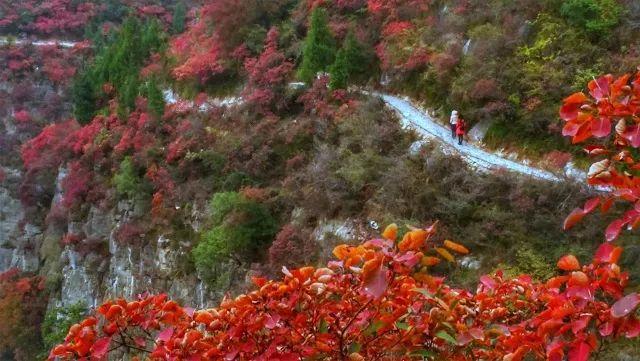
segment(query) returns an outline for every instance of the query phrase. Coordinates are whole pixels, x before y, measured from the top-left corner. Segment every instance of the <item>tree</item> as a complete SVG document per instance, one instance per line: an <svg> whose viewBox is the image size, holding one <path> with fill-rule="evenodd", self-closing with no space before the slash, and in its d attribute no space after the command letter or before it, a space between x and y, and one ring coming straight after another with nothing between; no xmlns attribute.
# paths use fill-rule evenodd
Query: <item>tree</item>
<svg viewBox="0 0 640 361"><path fill-rule="evenodd" d="M182 33L185 29L186 6L183 1L179 1L175 6L172 19L172 31L174 34L178 34Z"/></svg>
<svg viewBox="0 0 640 361"><path fill-rule="evenodd" d="M317 6L312 12L309 29L303 45L303 59L298 73L298 77L307 84L311 84L315 78L318 72L327 70L329 66L333 63L335 54L335 47L334 40L327 23L327 16L325 10Z"/></svg>
<svg viewBox="0 0 640 361"><path fill-rule="evenodd" d="M599 248L591 264L581 265L573 255L562 256L557 265L560 275L540 284L525 275L510 280L500 273L482 276L475 293L450 287L440 278L429 275L428 269L443 260L454 261L452 253L468 254L466 247L448 240L435 241L436 225L423 229L410 227L400 238L397 225L389 225L379 238L357 245L339 245L333 252L337 259L323 268L305 267L293 270L283 267L284 278L279 282L254 277L256 291L230 299L224 299L218 308L195 311L184 308L162 295L141 297L135 301L109 301L97 308L97 314L71 327L65 342L52 349L49 359L73 360L89 356L93 359L103 359L109 351L120 350L140 356L149 355L151 359L242 359L296 360L303 359L339 360L411 360L417 358L457 360L510 360L537 359L583 361L596 349L599 337L636 336L640 333L640 322L635 313L640 303L640 296L635 293L624 296L622 292L627 280L616 264L621 248L606 243Z"/></svg>
<svg viewBox="0 0 640 361"><path fill-rule="evenodd" d="M331 65L330 72L331 77L329 86L333 89L345 89L349 83L358 77L367 73L368 65L368 60L364 53L364 50L354 35L353 31L350 31L345 39L343 46L337 53L335 62Z"/></svg>
<svg viewBox="0 0 640 361"><path fill-rule="evenodd" d="M154 76L146 83L146 95L148 104L148 108L151 114L159 118L163 116L164 112L165 103L164 96L162 92L159 88L156 80Z"/></svg>
<svg viewBox="0 0 640 361"><path fill-rule="evenodd" d="M246 60L244 65L248 76L247 84L243 92L244 97L247 102L256 106L258 112L265 114L271 113L272 109L279 110L285 106L283 94L286 90L288 77L294 67L278 49L278 41L279 33L275 27L269 31L263 51L258 58L250 58Z"/></svg>
<svg viewBox="0 0 640 361"><path fill-rule="evenodd" d="M94 85L92 81L90 73L87 69L84 69L78 73L72 85L71 93L73 105L73 112L76 119L80 124L86 124L90 122L95 114L97 109L97 100L94 91Z"/></svg>

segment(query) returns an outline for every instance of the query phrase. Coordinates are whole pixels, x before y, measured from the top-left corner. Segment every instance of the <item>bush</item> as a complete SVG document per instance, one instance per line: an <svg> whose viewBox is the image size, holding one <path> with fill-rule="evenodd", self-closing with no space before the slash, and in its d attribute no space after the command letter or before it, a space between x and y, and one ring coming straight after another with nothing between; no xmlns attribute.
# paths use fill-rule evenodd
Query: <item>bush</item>
<svg viewBox="0 0 640 361"><path fill-rule="evenodd" d="M285 224L278 233L269 249L269 262L271 266L275 271L279 271L281 266L294 267L301 266L309 263L315 258L317 251L317 245L311 239L309 232L302 231L297 227L291 224Z"/></svg>
<svg viewBox="0 0 640 361"><path fill-rule="evenodd" d="M55 307L48 309L44 317L44 320L41 326L41 332L45 350L50 350L57 344L63 342L69 328L74 324L82 320L88 314L88 309L83 303L77 303L66 307ZM45 359L49 354L40 355L40 359Z"/></svg>
<svg viewBox="0 0 640 361"><path fill-rule="evenodd" d="M192 251L196 267L206 278L211 269L222 260L232 259L239 263L257 259L261 253L264 254L266 246L272 239L276 231L276 222L264 205L248 199L242 194L235 192L214 193L209 206L211 214L209 228L204 230L200 241Z"/></svg>
<svg viewBox="0 0 640 361"><path fill-rule="evenodd" d="M604 37L609 34L612 29L619 23L622 12L622 8L616 0L569 0L563 2L560 12L562 16L566 18L569 23L578 27L583 28L593 36L598 37Z"/></svg>
<svg viewBox="0 0 640 361"><path fill-rule="evenodd" d="M132 157L125 157L121 163L118 172L114 175L113 180L117 193L122 196L129 198L134 198L138 193L139 188L140 190L141 179L131 158Z"/></svg>

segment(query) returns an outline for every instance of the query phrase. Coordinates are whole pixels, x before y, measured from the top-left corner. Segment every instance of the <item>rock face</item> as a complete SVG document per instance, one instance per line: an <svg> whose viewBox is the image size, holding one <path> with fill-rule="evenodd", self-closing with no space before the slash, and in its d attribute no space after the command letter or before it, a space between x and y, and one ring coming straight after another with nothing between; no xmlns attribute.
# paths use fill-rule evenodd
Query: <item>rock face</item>
<svg viewBox="0 0 640 361"><path fill-rule="evenodd" d="M105 299L120 297L131 299L144 292L156 293L165 292L172 298L192 307L203 307L212 306L221 298L213 292L209 291L205 283L199 279L189 268L191 240L178 240L164 234L154 235L146 235L134 244L124 244L117 240L116 231L135 214L136 205L132 202L119 202L117 209L104 211L97 208L91 208L86 219L72 228L81 229L85 236L78 246L66 246L62 253L62 275L60 291L53 301L59 305L68 306L78 302L93 306ZM82 246L86 246L93 251L82 253Z"/></svg>

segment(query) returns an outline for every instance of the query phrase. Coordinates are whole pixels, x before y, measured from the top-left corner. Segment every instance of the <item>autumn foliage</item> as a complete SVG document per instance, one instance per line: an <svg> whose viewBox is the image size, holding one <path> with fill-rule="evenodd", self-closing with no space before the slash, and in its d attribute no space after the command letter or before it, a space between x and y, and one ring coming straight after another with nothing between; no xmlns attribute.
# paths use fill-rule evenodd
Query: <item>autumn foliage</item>
<svg viewBox="0 0 640 361"><path fill-rule="evenodd" d="M565 98L559 116L566 122L563 129L563 135L571 137L574 143L587 143L584 149L589 156L599 159L589 167L588 178L589 184L610 190L606 195L589 200L582 208L574 209L565 222L565 228L569 228L586 215L599 208L604 213L608 211L616 201L634 204L632 208L626 211L621 218L614 220L605 230L605 239L610 242L616 239L624 228L635 229L640 225L640 212L637 206L640 195L640 164L638 163L637 150L640 146L640 72L634 76L628 74L615 78L611 75L606 75L593 80L588 85L588 94L579 92Z"/></svg>
<svg viewBox="0 0 640 361"><path fill-rule="evenodd" d="M283 268L284 278L279 282L254 277L256 290L232 299L226 298L217 309L197 310L182 307L163 296L142 295L135 301L116 300L107 302L98 308L95 315L71 327L65 342L51 350L50 359L105 359L107 352L124 352L157 360L175 359L186 360L228 359L255 360L345 359L354 360L408 360L423 356L452 360L523 360L526 355L553 360L586 360L597 347L600 337L633 336L640 334L640 321L634 315L640 299L637 294L623 295L628 276L616 265L621 250L607 243L600 247L591 263L582 266L574 256L563 257L558 263L559 275L542 284L524 275L510 279L499 272L481 277L475 293L448 286L442 278L430 275L429 268L442 260L453 261L453 254L467 254L468 249L452 241L437 242L435 225L425 229L411 228L399 239L397 225L389 225L380 239L374 239L357 246L341 245L333 250L337 260L329 262L326 268L305 267L293 270Z"/></svg>
<svg viewBox="0 0 640 361"><path fill-rule="evenodd" d="M44 289L44 279L40 277L27 275L16 268L12 268L0 274L0 318L4 322L0 322L0 352L4 355L13 355L14 360L23 361L34 360L41 344L38 327L42 321L46 309L47 299Z"/></svg>

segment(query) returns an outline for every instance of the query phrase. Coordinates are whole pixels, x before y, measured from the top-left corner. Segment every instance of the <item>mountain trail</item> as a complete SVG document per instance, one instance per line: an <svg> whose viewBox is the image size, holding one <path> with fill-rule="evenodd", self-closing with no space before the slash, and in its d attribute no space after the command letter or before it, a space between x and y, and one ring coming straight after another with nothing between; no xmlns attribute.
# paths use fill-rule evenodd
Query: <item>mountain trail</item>
<svg viewBox="0 0 640 361"><path fill-rule="evenodd" d="M459 146L457 140L451 137L450 130L438 123L429 115L427 111L418 107L407 97L401 97L385 93L362 91L364 93L379 97L392 109L398 113L404 126L413 129L426 139L434 139L443 145L443 150L448 153L454 153L460 155L467 163L481 171L490 171L502 169L538 179L557 182L568 180L584 182L586 178L586 173L575 168L570 163L564 170L564 174L556 174L521 162L508 159L498 154L483 150L479 144L464 142ZM54 39L46 40L12 39L5 36L0 36L0 46L11 42L22 45L31 43L36 46L45 46L56 45L67 48L75 47L77 42ZM213 99L199 106L199 111L207 111L211 105L232 105L241 103L241 99L236 96L222 99ZM172 90L164 90L165 101L169 104L175 104L180 100ZM302 83L291 83L290 87L299 87ZM185 106L193 106L193 102L185 102Z"/></svg>

